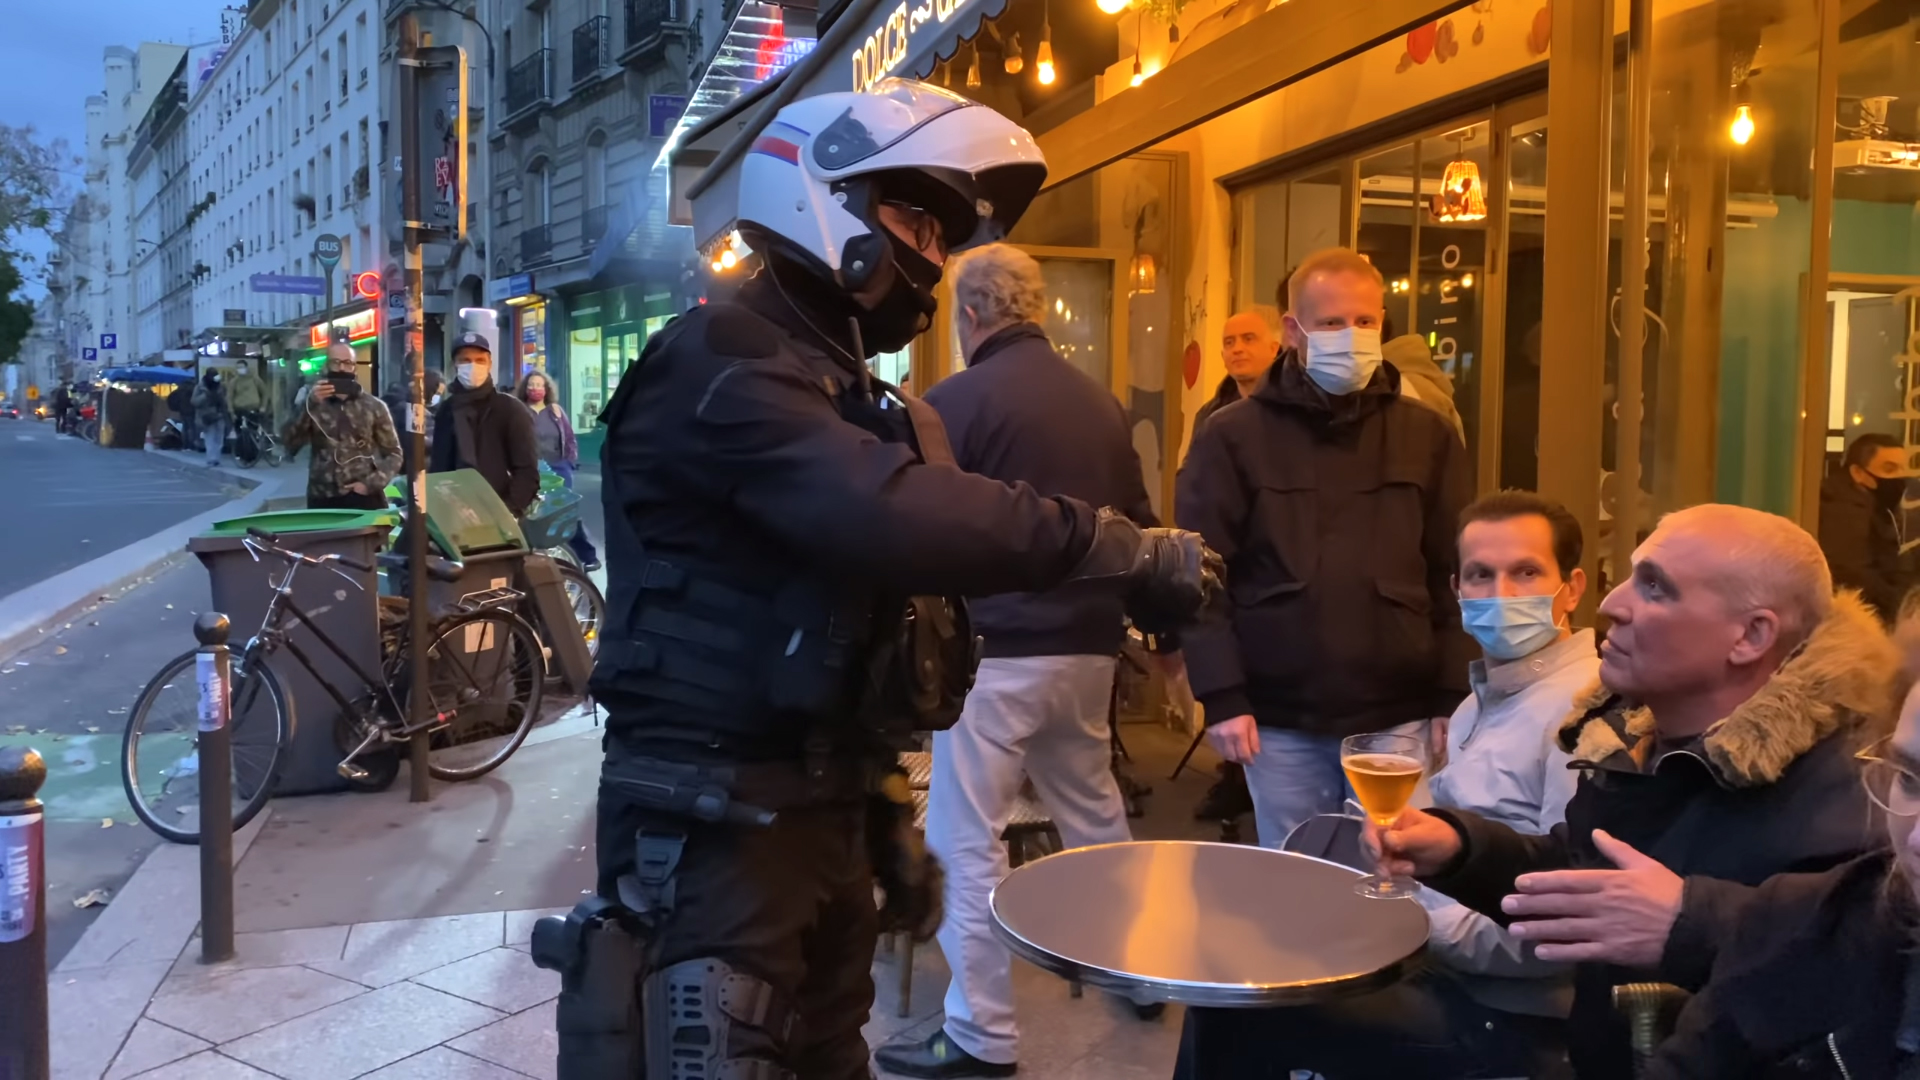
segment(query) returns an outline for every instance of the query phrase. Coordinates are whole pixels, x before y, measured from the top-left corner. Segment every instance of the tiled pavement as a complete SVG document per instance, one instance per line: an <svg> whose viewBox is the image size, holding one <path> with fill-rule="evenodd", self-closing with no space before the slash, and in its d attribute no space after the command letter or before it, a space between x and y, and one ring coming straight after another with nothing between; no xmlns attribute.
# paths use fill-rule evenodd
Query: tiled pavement
<svg viewBox="0 0 1920 1080"><path fill-rule="evenodd" d="M554 1004L559 977L534 967L525 952L532 923L549 909L471 912L384 921L261 930L238 935L236 960L209 968L198 962L195 850L168 846L160 850L51 977L55 1080L520 1080L555 1077ZM1018 963L1015 979L1023 1031L1021 1076L1046 1080L1140 1080L1170 1076L1180 1011L1144 1024L1121 1006L1094 992L1072 1000L1063 981ZM870 1045L925 1035L938 1026L947 973L938 948L917 948L911 1010L897 1016L897 969L886 950L874 966L878 999L866 1031ZM1128 736L1157 792L1137 836L1205 835L1182 818L1206 779L1194 773L1168 785L1162 765L1183 747L1171 734L1129 726ZM270 844L255 825L237 838L236 855ZM565 740L592 748L591 738ZM440 823L464 831L466 822Z"/></svg>

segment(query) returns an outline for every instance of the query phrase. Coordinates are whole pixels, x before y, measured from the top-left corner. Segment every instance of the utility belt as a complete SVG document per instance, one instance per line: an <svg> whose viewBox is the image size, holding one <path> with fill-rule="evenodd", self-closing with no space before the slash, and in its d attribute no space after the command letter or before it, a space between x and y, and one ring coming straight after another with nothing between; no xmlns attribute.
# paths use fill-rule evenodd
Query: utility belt
<svg viewBox="0 0 1920 1080"><path fill-rule="evenodd" d="M592 688L599 696L637 695L684 708L692 729L720 741L793 744L795 725L844 724L846 736L861 731L897 743L916 731L943 730L956 722L978 665L980 648L963 600L933 595L889 600L872 592L839 590L812 576L787 578L761 593L718 581L715 574L655 556L648 559L627 595L614 598L614 615L600 642Z"/></svg>

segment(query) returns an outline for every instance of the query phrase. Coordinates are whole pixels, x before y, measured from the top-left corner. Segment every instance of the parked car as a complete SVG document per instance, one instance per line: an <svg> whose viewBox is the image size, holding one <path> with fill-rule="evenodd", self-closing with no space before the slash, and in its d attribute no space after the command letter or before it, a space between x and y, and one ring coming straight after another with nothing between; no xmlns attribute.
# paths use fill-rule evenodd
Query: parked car
<svg viewBox="0 0 1920 1080"><path fill-rule="evenodd" d="M0 418L15 419L20 419L21 415L18 405L11 403L0 403Z"/></svg>

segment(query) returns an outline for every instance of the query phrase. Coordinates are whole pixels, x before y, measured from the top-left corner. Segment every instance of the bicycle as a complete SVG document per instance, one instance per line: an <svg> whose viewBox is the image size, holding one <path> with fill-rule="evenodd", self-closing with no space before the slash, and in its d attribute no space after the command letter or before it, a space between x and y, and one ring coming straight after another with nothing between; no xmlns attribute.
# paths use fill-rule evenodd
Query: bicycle
<svg viewBox="0 0 1920 1080"><path fill-rule="evenodd" d="M251 468L260 462L271 468L279 466L284 461L284 452L278 438L269 425L262 423L259 414L250 411L236 415L232 440L236 462L243 468Z"/></svg>
<svg viewBox="0 0 1920 1080"><path fill-rule="evenodd" d="M243 543L257 562L264 555L288 563L259 629L231 661L229 722L232 748L233 827L237 830L255 817L274 791L281 751L292 743L297 705L268 661L284 649L321 685L338 709L334 740L345 755L335 769L353 788L378 791L397 776L402 749L418 731L430 734L428 769L434 778L447 782L474 779L496 769L523 743L538 716L546 678L543 646L532 628L515 612L524 595L512 588L490 588L466 595L434 617L423 654L430 714L418 728L407 724L411 669L405 599L382 603L383 671L369 674L319 627L292 598L292 583L301 567L331 570L359 588L361 583L337 567L372 573L376 568L337 554L313 556L279 547L275 534L251 528ZM136 815L163 838L180 843L197 843L198 774L196 652L188 652L166 664L136 699L123 740L122 782ZM323 677L289 631L303 624L362 684L347 694ZM442 558L429 558L428 574L437 581L457 582L465 567ZM401 568L405 558L383 554L381 564Z"/></svg>

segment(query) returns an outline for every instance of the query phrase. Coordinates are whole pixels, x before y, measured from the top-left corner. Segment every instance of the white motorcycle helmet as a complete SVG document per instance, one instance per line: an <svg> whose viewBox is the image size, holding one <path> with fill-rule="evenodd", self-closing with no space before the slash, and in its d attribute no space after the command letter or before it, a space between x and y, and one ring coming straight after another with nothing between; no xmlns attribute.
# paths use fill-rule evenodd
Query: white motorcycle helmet
<svg viewBox="0 0 1920 1080"><path fill-rule="evenodd" d="M876 213L882 201L904 201L933 215L940 222L947 251L955 252L1003 238L1025 211L1047 177L1044 159L1029 133L996 111L928 83L889 77L863 93L831 93L798 100L781 109L760 134L740 164L737 222L755 248L774 246L811 263L852 292L863 288L888 257L889 243Z"/></svg>

